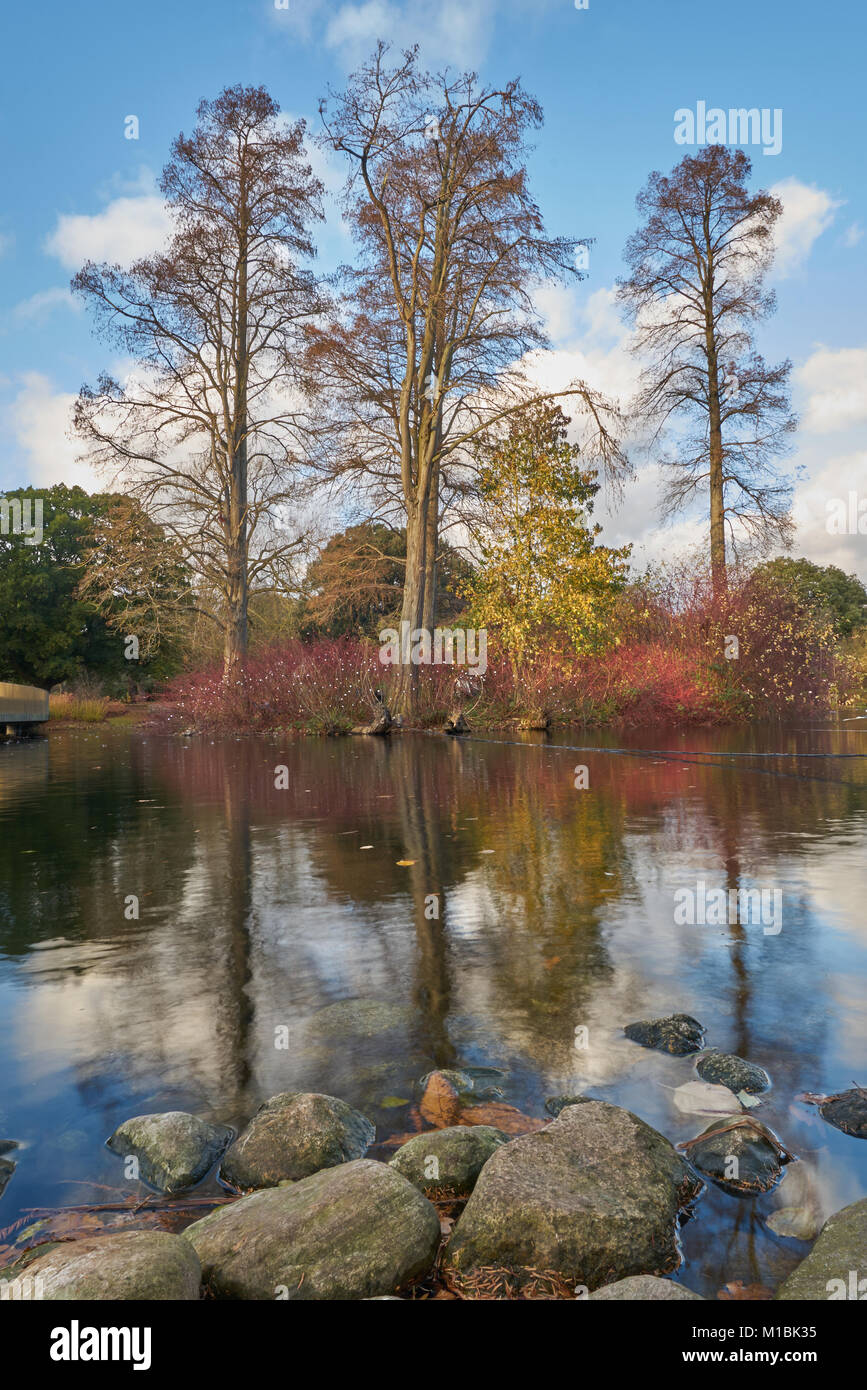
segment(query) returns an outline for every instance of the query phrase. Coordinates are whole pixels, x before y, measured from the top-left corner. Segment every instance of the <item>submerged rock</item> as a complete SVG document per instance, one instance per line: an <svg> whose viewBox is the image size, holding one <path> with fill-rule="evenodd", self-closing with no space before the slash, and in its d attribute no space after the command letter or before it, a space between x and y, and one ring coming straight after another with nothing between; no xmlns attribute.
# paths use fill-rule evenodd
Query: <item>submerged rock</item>
<svg viewBox="0 0 867 1390"><path fill-rule="evenodd" d="M736 1055L713 1052L709 1052L696 1061L696 1072L704 1081L725 1086L734 1093L745 1092L750 1095L762 1094L771 1087L771 1079L767 1072L759 1066L743 1059Z"/></svg>
<svg viewBox="0 0 867 1390"><path fill-rule="evenodd" d="M867 1197L833 1214L825 1224L811 1252L780 1286L775 1298L783 1300L863 1300L867 1295Z"/></svg>
<svg viewBox="0 0 867 1390"><path fill-rule="evenodd" d="M210 1124L189 1113L176 1111L134 1117L121 1124L108 1139L107 1145L111 1151L123 1157L131 1155L138 1159L140 1176L146 1182L166 1194L193 1186L202 1179L216 1162L230 1141L233 1131L226 1126Z"/></svg>
<svg viewBox="0 0 867 1390"><path fill-rule="evenodd" d="M556 1118L567 1106L586 1103L590 1098L583 1095L561 1095L547 1097L544 1104L546 1112Z"/></svg>
<svg viewBox="0 0 867 1390"><path fill-rule="evenodd" d="M311 1020L311 1031L330 1040L351 1037L372 1037L400 1028L406 1028L412 1021L412 1012L407 1006L371 999L352 999L339 1001L318 1010Z"/></svg>
<svg viewBox="0 0 867 1390"><path fill-rule="evenodd" d="M639 1300L666 1301L686 1301L693 1300L704 1301L702 1296L685 1287L670 1280L650 1275L637 1275L626 1278L604 1286L589 1295L590 1300L635 1301Z"/></svg>
<svg viewBox="0 0 867 1390"><path fill-rule="evenodd" d="M732 1120L715 1120L697 1137L683 1146L693 1166L723 1190L733 1195L752 1195L771 1191L781 1179L783 1164L790 1162L792 1157L767 1127L750 1118L739 1118Z"/></svg>
<svg viewBox="0 0 867 1390"><path fill-rule="evenodd" d="M281 1093L266 1101L226 1153L219 1173L225 1181L240 1189L271 1187L284 1180L300 1180L320 1170L362 1158L375 1138L375 1127L368 1118L339 1098L315 1093Z"/></svg>
<svg viewBox="0 0 867 1390"><path fill-rule="evenodd" d="M828 1123L845 1133L855 1137L867 1139L867 1090L855 1088L829 1096L822 1096L809 1094L798 1097L808 1103L817 1105L822 1116Z"/></svg>
<svg viewBox="0 0 867 1390"><path fill-rule="evenodd" d="M407 1180L388 1165L364 1159L319 1172L296 1183L260 1191L218 1209L183 1232L201 1260L204 1283L219 1298L254 1300L360 1300L388 1295L429 1271L436 1257L441 1228L435 1207Z"/></svg>
<svg viewBox="0 0 867 1390"><path fill-rule="evenodd" d="M491 1125L456 1126L418 1134L398 1149L389 1164L423 1192L443 1191L465 1197L472 1191L484 1165L501 1145L509 1141L507 1136Z"/></svg>
<svg viewBox="0 0 867 1390"><path fill-rule="evenodd" d="M706 1030L695 1018L686 1014L674 1014L664 1018L639 1021L625 1026L624 1031L627 1038L644 1046L678 1056L684 1056L701 1050Z"/></svg>
<svg viewBox="0 0 867 1390"><path fill-rule="evenodd" d="M199 1299L201 1274L199 1260L191 1246L183 1237L165 1232L139 1231L99 1237L60 1244L27 1265L26 1275L35 1281L41 1299L58 1301L105 1300L191 1301Z"/></svg>
<svg viewBox="0 0 867 1390"><path fill-rule="evenodd" d="M630 1112L597 1100L566 1107L557 1119L543 1129L499 1147L485 1165L446 1248L445 1262L459 1277L487 1267L552 1272L591 1289L632 1274L669 1272L680 1264L676 1233L676 1216L703 1187L666 1138Z"/></svg>

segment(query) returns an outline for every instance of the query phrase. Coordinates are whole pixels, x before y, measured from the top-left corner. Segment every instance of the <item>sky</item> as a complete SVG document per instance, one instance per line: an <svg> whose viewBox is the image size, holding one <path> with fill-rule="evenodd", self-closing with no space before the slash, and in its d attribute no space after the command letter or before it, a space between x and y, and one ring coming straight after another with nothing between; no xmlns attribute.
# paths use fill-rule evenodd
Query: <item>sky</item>
<svg viewBox="0 0 867 1390"><path fill-rule="evenodd" d="M48 0L5 10L6 62L0 100L4 199L0 211L0 412L7 446L0 457L0 489L60 482L100 486L69 434L69 409L80 386L116 363L68 291L70 277L85 259L128 261L159 246L167 224L154 181L178 132L191 130L198 101L234 83L265 84L284 110L317 131L319 98L340 85L381 36L399 47L417 43L429 67L472 68L492 83L518 76L544 107L545 121L528 161L532 190L552 232L593 239L587 278L570 289L542 290L538 300L552 339L552 351L533 368L547 386L579 375L597 389L627 399L638 371L613 294L626 240L636 225L635 196L653 169L667 170L698 147L675 142L678 110L745 107L766 111L776 138L745 147L753 162L752 186L770 188L784 203L773 275L778 311L758 332L758 347L769 360L793 359L793 401L801 422L786 468L795 475L796 554L867 577L867 235L864 159L867 131L863 73L867 18L859 0L729 0L711 5L665 0L547 0L147 0L147 4ZM660 469L652 454L637 457L637 472L621 503L597 506L606 544L633 543L636 562L655 560L701 543L704 522L691 514L663 528L657 510ZM329 222L318 238L323 272L352 256L335 200L345 173L335 158L314 151L314 164L328 191Z"/></svg>

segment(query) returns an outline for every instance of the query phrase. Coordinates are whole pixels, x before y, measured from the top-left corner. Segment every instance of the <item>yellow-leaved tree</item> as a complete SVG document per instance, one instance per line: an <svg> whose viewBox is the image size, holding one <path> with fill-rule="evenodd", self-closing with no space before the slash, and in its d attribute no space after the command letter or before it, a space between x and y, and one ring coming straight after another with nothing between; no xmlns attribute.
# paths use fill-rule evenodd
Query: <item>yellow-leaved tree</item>
<svg viewBox="0 0 867 1390"><path fill-rule="evenodd" d="M631 545L616 550L596 543L602 527L589 521L598 488L595 471L581 468L579 447L567 440L568 419L558 407L550 403L537 405L514 417L508 434L484 442L476 452L478 506L472 528L479 564L466 588L474 622L496 634L517 678L528 662L541 653L588 655L611 644L613 603L626 582Z"/></svg>

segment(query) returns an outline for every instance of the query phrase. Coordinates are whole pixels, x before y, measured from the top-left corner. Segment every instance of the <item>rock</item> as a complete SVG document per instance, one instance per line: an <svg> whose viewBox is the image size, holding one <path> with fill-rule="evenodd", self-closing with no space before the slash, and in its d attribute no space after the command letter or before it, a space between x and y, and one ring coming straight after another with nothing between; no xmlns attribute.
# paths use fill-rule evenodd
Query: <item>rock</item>
<svg viewBox="0 0 867 1390"><path fill-rule="evenodd" d="M590 1289L636 1273L666 1273L679 1265L676 1231L676 1215L703 1187L667 1140L631 1112L600 1101L590 1100L566 1107L546 1128L499 1147L486 1164L446 1247L445 1261L459 1278L483 1267L551 1272Z"/></svg>
<svg viewBox="0 0 867 1390"><path fill-rule="evenodd" d="M233 1131L227 1127L208 1123L187 1112L173 1111L130 1118L117 1128L107 1142L108 1149L123 1157L133 1155L138 1159L140 1176L143 1180L163 1193L172 1193L193 1186L203 1178L217 1161L232 1137Z"/></svg>
<svg viewBox="0 0 867 1390"><path fill-rule="evenodd" d="M15 1161L4 1156L18 1147L17 1141L0 1141L0 1195L1 1197L17 1166Z"/></svg>
<svg viewBox="0 0 867 1390"><path fill-rule="evenodd" d="M792 1158L766 1127L749 1118L713 1121L700 1135L686 1146L690 1161L696 1169L725 1191L733 1195L752 1195L771 1191L782 1177L782 1165Z"/></svg>
<svg viewBox="0 0 867 1390"><path fill-rule="evenodd" d="M634 1301L639 1300L666 1301L685 1301L694 1300L703 1301L702 1296L685 1287L670 1280L648 1275L638 1275L629 1277L601 1287L587 1297L592 1300Z"/></svg>
<svg viewBox="0 0 867 1390"><path fill-rule="evenodd" d="M567 1106L586 1103L590 1098L583 1095L561 1095L546 1098L545 1103L545 1110L551 1115L556 1118Z"/></svg>
<svg viewBox="0 0 867 1390"><path fill-rule="evenodd" d="M364 1115L336 1097L314 1093L281 1093L265 1102L225 1155L219 1174L225 1181L243 1190L273 1186L285 1179L300 1180L320 1170L362 1158L375 1137L375 1127Z"/></svg>
<svg viewBox="0 0 867 1390"><path fill-rule="evenodd" d="M676 1056L683 1056L699 1051L703 1044L706 1029L695 1019L688 1014L676 1014L663 1018L639 1021L626 1026L624 1032L627 1038L649 1048L666 1052Z"/></svg>
<svg viewBox="0 0 867 1390"><path fill-rule="evenodd" d="M867 1092L859 1087L829 1096L804 1095L798 1098L817 1105L825 1121L845 1133L857 1138L867 1138Z"/></svg>
<svg viewBox="0 0 867 1390"><path fill-rule="evenodd" d="M783 1300L817 1300L864 1299L867 1294L867 1197L833 1214L825 1224L812 1250L777 1290L776 1298Z"/></svg>
<svg viewBox="0 0 867 1390"><path fill-rule="evenodd" d="M342 1000L318 1010L311 1022L311 1031L332 1040L349 1037L373 1037L400 1028L406 1028L412 1021L411 1010L406 1006L370 999Z"/></svg>
<svg viewBox="0 0 867 1390"><path fill-rule="evenodd" d="M321 1171L292 1185L262 1190L219 1209L187 1228L184 1235L200 1257L205 1285L220 1299L361 1300L392 1294L433 1267L440 1239L440 1222L435 1208L411 1183L386 1164L364 1159Z"/></svg>
<svg viewBox="0 0 867 1390"><path fill-rule="evenodd" d="M768 1090L771 1085L770 1077L764 1069L735 1055L715 1052L709 1052L696 1061L696 1072L704 1081L725 1086L735 1094L744 1091L750 1095L758 1095Z"/></svg>
<svg viewBox="0 0 867 1390"><path fill-rule="evenodd" d="M389 1165L394 1168L423 1192L440 1190L464 1197L471 1192L484 1165L498 1148L508 1141L508 1137L492 1126L480 1125L470 1127L458 1126L425 1132L415 1136L397 1150Z"/></svg>
<svg viewBox="0 0 867 1390"><path fill-rule="evenodd" d="M40 1296L46 1300L107 1300L190 1301L199 1299L201 1274L198 1256L183 1237L165 1232L139 1231L86 1239L58 1245L29 1264L25 1273L35 1281L42 1281Z"/></svg>

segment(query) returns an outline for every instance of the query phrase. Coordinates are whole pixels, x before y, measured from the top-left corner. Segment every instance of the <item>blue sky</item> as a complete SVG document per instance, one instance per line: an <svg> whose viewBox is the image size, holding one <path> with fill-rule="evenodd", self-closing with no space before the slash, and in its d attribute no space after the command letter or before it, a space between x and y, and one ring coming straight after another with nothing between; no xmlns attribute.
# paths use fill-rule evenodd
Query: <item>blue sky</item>
<svg viewBox="0 0 867 1390"><path fill-rule="evenodd" d="M7 62L0 102L6 196L0 218L0 404L8 444L0 463L0 488L65 480L95 485L65 434L70 397L111 360L65 292L77 263L87 255L124 260L160 237L161 213L152 182L177 131L191 127L197 101L234 82L265 83L284 109L316 128L318 99L370 51L380 35L401 44L417 41L430 65L472 66L493 81L520 75L547 115L530 163L534 191L552 231L595 237L588 279L572 291L543 296L556 350L539 371L552 380L577 367L598 388L626 393L635 375L611 294L625 241L635 223L634 196L652 168L670 169L686 151L674 142L674 111L704 101L710 106L781 109L783 149L775 156L751 148L755 184L777 189L786 208L775 275L779 312L761 331L760 346L769 357L791 356L795 365L795 403L803 420L792 465L799 467L797 552L867 574L867 536L827 533L827 501L853 490L866 496L867 346L865 323L867 224L863 170L867 117L861 95L867 22L856 0L825 3L733 0L712 6L675 0L592 0L580 11L572 0L346 0L290 0L282 10L271 0L152 1L129 4L48 2L8 9L3 21ZM694 518L661 533L652 514L658 475L648 459L619 512L606 516L606 539L631 540L649 557L698 538ZM352 252L335 215L320 240L323 269ZM328 186L336 190L341 171L318 158ZM138 116L139 140L124 138L124 118Z"/></svg>

